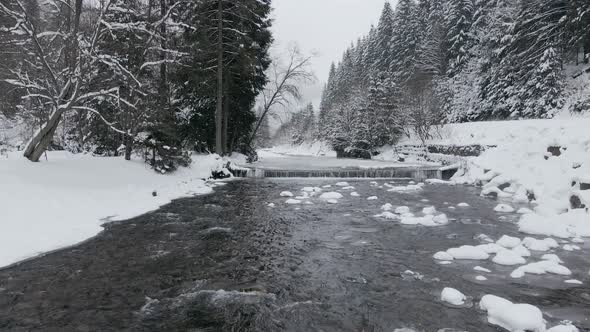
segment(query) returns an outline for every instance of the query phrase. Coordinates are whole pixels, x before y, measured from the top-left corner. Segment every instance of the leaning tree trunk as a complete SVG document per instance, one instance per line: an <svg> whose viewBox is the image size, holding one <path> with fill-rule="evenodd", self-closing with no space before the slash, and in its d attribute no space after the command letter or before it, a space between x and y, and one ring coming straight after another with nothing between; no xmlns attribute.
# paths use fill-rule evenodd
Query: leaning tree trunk
<svg viewBox="0 0 590 332"><path fill-rule="evenodd" d="M24 156L33 162L38 162L40 158L47 149L51 143L63 115L63 111L55 111L48 120L31 140L28 145L24 153Z"/></svg>

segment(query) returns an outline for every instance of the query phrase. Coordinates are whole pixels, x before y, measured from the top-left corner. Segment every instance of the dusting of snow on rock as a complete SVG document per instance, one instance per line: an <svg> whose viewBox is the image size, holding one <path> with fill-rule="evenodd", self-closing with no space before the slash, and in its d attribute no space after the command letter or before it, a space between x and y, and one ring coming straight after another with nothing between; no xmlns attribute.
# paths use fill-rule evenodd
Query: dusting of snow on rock
<svg viewBox="0 0 590 332"><path fill-rule="evenodd" d="M541 310L534 306L527 304L515 304L508 300L494 295L485 295L481 300L479 305L481 309L487 312L489 323L495 325L499 326L511 332L522 332L526 331L541 332L545 332L546 327Z"/></svg>
<svg viewBox="0 0 590 332"><path fill-rule="evenodd" d="M441 301L457 306L460 306L464 304L467 298L464 294L453 288L447 287L442 290L441 295Z"/></svg>

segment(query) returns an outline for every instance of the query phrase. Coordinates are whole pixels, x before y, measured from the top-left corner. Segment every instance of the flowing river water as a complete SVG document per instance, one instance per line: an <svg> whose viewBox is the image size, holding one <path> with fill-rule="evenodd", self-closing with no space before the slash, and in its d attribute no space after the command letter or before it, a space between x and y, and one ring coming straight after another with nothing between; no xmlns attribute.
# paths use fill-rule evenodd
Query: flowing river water
<svg viewBox="0 0 590 332"><path fill-rule="evenodd" d="M516 225L518 215L493 212L498 201L479 196L478 188L428 184L424 190L406 193L390 192L367 181L348 181L362 197L351 197L349 191L334 187L326 190L340 190L345 196L336 204L328 204L315 197L310 205L287 205L279 193L286 190L298 193L303 186L335 185L336 179L291 179L287 180L251 180L233 181L215 188L215 194L178 200L151 213L126 221L107 224L102 234L76 247L53 253L0 271L0 331L428 331L500 331L487 323L487 315L476 306L482 295L492 294L541 307L550 326L569 319L583 331L590 331L589 245L581 251L557 253L583 285L566 285L564 277L548 275L511 279L509 275L513 268L499 266L487 261L456 261L448 265L440 265L431 257L435 252L457 246L479 244L478 235L485 234L495 239L505 234L519 236ZM449 216L451 223L439 227L405 226L395 221L374 217L385 203L410 207L414 212L431 205ZM457 288L469 297L465 306L455 307L440 302L440 292L445 287ZM491 273L473 271L477 265L490 269ZM394 182L401 186L408 182L379 180L379 184ZM450 208L467 201L469 208ZM477 281L475 277L483 274L489 280ZM366 200L375 194L378 200Z"/></svg>

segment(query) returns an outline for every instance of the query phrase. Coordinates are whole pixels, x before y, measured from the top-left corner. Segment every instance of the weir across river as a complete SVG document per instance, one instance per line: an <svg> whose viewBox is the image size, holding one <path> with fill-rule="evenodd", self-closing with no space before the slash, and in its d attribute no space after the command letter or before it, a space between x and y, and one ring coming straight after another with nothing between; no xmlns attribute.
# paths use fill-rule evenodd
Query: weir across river
<svg viewBox="0 0 590 332"><path fill-rule="evenodd" d="M239 169L232 170L234 176L242 178L404 178L422 181L428 179L448 180L457 172L458 166L443 167L431 164L404 163L373 160L345 159L339 159L328 157L286 156L264 156L260 161L253 164L241 165Z"/></svg>

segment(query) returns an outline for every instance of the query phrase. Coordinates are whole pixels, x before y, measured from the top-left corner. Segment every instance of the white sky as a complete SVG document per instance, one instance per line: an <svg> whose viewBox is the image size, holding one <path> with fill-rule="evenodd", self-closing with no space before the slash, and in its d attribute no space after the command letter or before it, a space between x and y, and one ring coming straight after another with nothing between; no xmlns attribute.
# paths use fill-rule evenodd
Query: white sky
<svg viewBox="0 0 590 332"><path fill-rule="evenodd" d="M304 103L311 101L318 107L323 86L328 77L331 62L338 62L346 48L354 41L369 32L371 24L377 25L385 0L273 0L274 9L273 16L274 20L273 29L276 49L280 51L288 47L290 43L296 42L302 50L308 53L318 53L313 62L314 71L318 79L317 85L304 88ZM391 0L393 6L397 0Z"/></svg>

